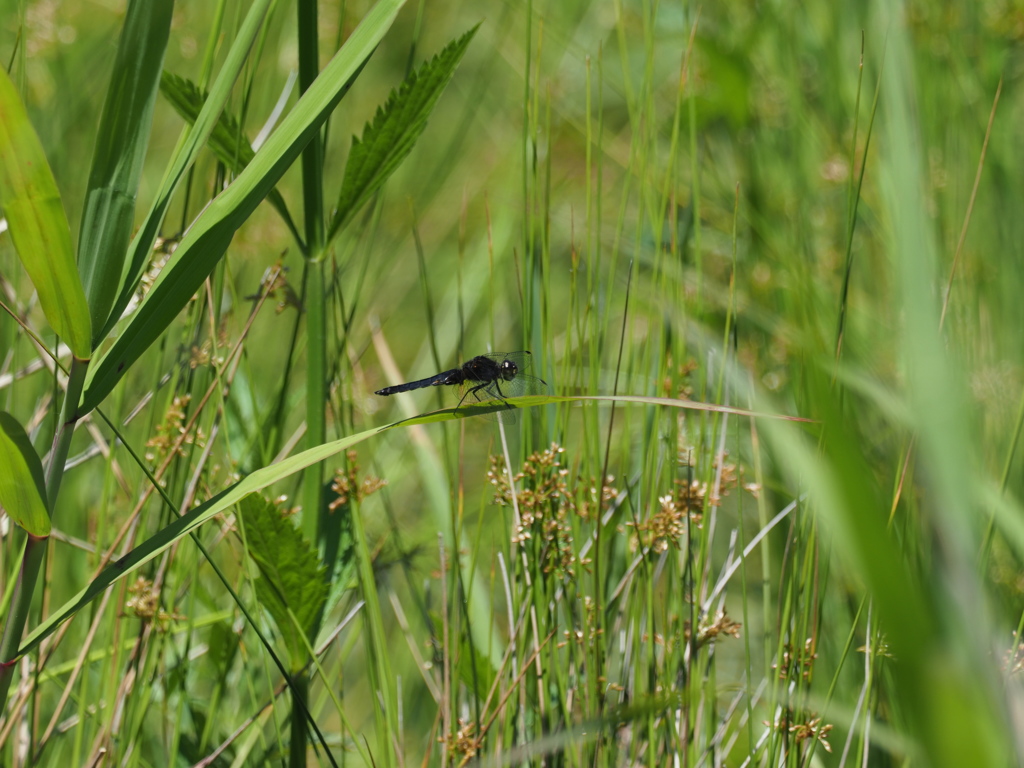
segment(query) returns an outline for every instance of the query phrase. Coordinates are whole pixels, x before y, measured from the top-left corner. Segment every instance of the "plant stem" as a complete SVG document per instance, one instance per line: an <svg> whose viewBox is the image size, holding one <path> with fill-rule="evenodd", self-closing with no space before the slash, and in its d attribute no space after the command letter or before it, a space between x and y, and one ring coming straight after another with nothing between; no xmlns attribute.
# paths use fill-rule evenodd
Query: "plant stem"
<svg viewBox="0 0 1024 768"><path fill-rule="evenodd" d="M322 174L323 160L322 130L317 130L302 153L301 160L306 252L306 275L305 288L307 344L306 412L307 447L315 447L325 442L326 364L326 323L323 251L324 235ZM316 0L300 0L297 4L297 30L299 57L299 87L303 94L313 83L319 74L318 9ZM290 751L290 765L299 768L306 766L307 727L305 720L309 715L305 705L309 688L307 672L301 671L293 676L292 694L295 699L292 709ZM303 506L302 528L307 539L319 548L321 533L319 518L322 505L323 465L319 463L308 468L303 477ZM315 637L317 630L315 626L311 634Z"/></svg>

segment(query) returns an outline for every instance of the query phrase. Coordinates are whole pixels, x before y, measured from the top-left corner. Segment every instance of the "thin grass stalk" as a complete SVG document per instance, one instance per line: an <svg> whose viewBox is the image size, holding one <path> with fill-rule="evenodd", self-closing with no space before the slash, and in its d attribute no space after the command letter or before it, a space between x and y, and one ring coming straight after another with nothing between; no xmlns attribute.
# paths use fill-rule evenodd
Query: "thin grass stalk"
<svg viewBox="0 0 1024 768"><path fill-rule="evenodd" d="M387 635L384 628L380 600L373 568L373 559L367 544L366 535L358 505L352 501L353 538L356 551L358 577L363 596L366 603L363 613L367 629L364 639L365 652L369 658L366 664L366 669L374 699L372 705L378 745L377 764L386 767L399 764L396 748L401 736L397 726L397 706L389 658Z"/></svg>

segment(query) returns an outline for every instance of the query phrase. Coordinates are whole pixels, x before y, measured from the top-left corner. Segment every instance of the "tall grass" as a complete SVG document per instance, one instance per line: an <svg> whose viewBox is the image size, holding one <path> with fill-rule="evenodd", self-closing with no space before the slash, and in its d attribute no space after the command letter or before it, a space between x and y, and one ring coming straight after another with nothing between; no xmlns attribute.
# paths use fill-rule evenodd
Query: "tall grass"
<svg viewBox="0 0 1024 768"><path fill-rule="evenodd" d="M48 540L9 526L2 551L5 623L21 598L29 615L0 724L0 765L467 765L998 765L1021 761L1021 461L1015 451L1021 420L1019 217L1013 15L973 4L868 6L556 2L506 4L408 4L369 60L313 115L285 90L289 69L300 69L297 92L307 92L371 4L300 4L299 15L272 3L261 21L233 5L177 7L163 67L223 99L234 123L213 127L184 81L165 80L141 172L135 230L165 236L148 257L154 273L186 232L174 267L230 226L224 258L198 259L163 327L139 328L151 298L115 326L91 297L130 298L136 284L87 288L97 345L90 379L72 374L67 411L100 405L79 421L64 461L48 461L66 379L30 332L69 367L8 238L0 237L0 394L61 488ZM112 63L105 43L123 19L69 2L6 15L3 49L57 181L72 232L88 231L88 165ZM469 44L421 139L383 187L345 196L352 141L409 73L458 38ZM515 427L468 416L445 391L378 399L373 390L450 367L480 352L528 349L554 395L525 402ZM298 138L280 152L302 170L263 164L250 145L280 98ZM16 587L21 557L46 550L36 592ZM132 333L151 334L125 375L104 361L130 347ZM198 137L213 150L175 167L168 159ZM168 187L166 165L183 178L155 220L146 214ZM238 44L240 80L219 85ZM379 428L439 408L441 415ZM141 263L139 295L153 283Z"/></svg>

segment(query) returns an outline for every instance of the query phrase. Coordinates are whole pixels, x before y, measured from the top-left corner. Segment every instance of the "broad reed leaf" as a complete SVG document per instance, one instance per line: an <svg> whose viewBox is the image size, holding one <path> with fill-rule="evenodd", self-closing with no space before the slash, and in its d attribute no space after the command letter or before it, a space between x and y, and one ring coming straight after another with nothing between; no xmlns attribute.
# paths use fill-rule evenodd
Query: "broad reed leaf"
<svg viewBox="0 0 1024 768"><path fill-rule="evenodd" d="M91 336L89 312L79 273L74 260L70 229L55 180L37 135L31 124L18 92L6 72L0 66L0 201L16 251L38 294L40 306L52 328L68 345L76 357L85 360L91 356Z"/></svg>
<svg viewBox="0 0 1024 768"><path fill-rule="evenodd" d="M105 101L92 163L79 237L78 263L94 329L98 331L104 327L117 294L133 226L138 186L151 129L154 104L172 17L173 0L133 0L129 5ZM94 346L100 341L100 337L92 339Z"/></svg>
<svg viewBox="0 0 1024 768"><path fill-rule="evenodd" d="M95 407L109 394L125 372L168 327L214 269L237 230L268 194L337 105L347 85L390 27L405 0L380 0L367 15L316 80L232 184L206 207L186 234L122 335L94 369L84 396L83 414Z"/></svg>
<svg viewBox="0 0 1024 768"><path fill-rule="evenodd" d="M42 464L28 436L19 422L9 413L0 410L0 504L7 512L11 519L31 534L37 536L48 536L51 527L46 496L45 482Z"/></svg>

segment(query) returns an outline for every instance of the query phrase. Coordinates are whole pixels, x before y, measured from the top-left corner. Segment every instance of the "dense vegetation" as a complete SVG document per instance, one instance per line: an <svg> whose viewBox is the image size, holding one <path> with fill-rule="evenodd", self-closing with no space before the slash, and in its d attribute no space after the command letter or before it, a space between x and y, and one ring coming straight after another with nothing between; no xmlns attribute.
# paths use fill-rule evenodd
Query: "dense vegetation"
<svg viewBox="0 0 1024 768"><path fill-rule="evenodd" d="M1009 765L1022 761L1024 490L1017 440L1024 412L1021 134L1019 130L1022 16L1007 3L666 3L649 0L420 3L403 1L100 4L68 1L1 5L0 209L0 497L3 507L0 765L466 765ZM493 420L443 387L382 399L374 390L450 368L482 352L528 350L550 393L517 401L517 418Z"/></svg>

